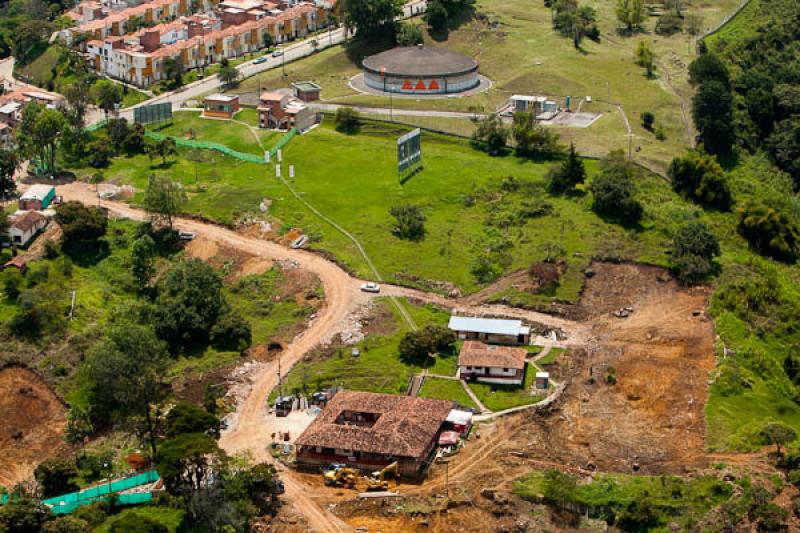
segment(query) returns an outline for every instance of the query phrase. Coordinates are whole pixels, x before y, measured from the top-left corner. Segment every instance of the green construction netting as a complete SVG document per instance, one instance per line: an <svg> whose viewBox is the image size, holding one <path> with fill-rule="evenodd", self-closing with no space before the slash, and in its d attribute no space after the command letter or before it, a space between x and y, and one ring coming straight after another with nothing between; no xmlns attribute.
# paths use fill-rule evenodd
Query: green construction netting
<svg viewBox="0 0 800 533"><path fill-rule="evenodd" d="M49 506L55 514L67 514L82 506L87 505L103 500L108 500L112 494L135 488L139 486L153 483L159 480L159 475L154 469L131 477L103 484L80 491L42 500L42 504ZM117 495L117 502L122 505L132 505L146 503L153 499L152 493L148 492L121 494ZM5 504L9 497L4 494L0 503Z"/></svg>
<svg viewBox="0 0 800 533"><path fill-rule="evenodd" d="M259 164L265 164L264 158L254 154L244 153L231 149L224 145L218 143L185 139L177 137L164 135L150 130L146 130L144 135L151 140L159 141L169 138L173 139L177 146L196 149L210 150L214 150L231 157L244 161ZM279 149L282 149L297 133L296 129L292 128L276 142L276 143L269 151L271 157L275 155ZM91 125L86 128L86 132L92 132L104 126L106 122L105 120Z"/></svg>

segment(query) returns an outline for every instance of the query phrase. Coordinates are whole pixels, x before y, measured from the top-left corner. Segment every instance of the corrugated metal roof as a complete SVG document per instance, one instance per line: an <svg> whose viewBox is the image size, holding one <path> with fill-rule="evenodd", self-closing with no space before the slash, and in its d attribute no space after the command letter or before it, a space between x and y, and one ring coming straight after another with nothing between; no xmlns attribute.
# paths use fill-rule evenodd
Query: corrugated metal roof
<svg viewBox="0 0 800 533"><path fill-rule="evenodd" d="M469 332L516 336L523 333L522 324L520 320L488 319L484 318L468 317L451 316L448 326L451 330Z"/></svg>
<svg viewBox="0 0 800 533"><path fill-rule="evenodd" d="M42 200L46 199L49 194L54 191L54 187L48 185L40 184L35 184L22 194L21 199L25 200L34 199L38 200Z"/></svg>

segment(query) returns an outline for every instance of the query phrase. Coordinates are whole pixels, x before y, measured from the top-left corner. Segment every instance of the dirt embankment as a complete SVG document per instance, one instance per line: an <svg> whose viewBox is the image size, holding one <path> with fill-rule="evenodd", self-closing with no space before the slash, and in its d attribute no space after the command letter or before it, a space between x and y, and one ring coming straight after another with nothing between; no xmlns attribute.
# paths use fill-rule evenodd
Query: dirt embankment
<svg viewBox="0 0 800 533"><path fill-rule="evenodd" d="M58 455L68 449L62 438L66 423L66 407L40 376L32 370L22 367L7 367L0 370L0 454L0 485L10 488L29 478L37 465L44 460Z"/></svg>

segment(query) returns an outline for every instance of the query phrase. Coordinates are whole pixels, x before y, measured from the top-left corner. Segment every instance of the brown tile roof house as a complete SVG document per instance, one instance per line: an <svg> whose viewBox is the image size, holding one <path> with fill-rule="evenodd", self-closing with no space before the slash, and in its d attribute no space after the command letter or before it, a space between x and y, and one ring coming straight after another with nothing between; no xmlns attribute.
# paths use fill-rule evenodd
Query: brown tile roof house
<svg viewBox="0 0 800 533"><path fill-rule="evenodd" d="M453 402L405 396L351 391L338 392L321 413L296 441L298 466L313 468L333 462L342 462L358 468L369 469L388 464L396 460L400 463L401 474L408 477L417 477L423 473L427 458L434 448L441 429L453 406Z"/></svg>
<svg viewBox="0 0 800 533"><path fill-rule="evenodd" d="M462 346L459 356L458 363L461 378L473 378L487 383L510 384L523 384L527 353L525 349L506 346L488 345L478 341L466 341Z"/></svg>

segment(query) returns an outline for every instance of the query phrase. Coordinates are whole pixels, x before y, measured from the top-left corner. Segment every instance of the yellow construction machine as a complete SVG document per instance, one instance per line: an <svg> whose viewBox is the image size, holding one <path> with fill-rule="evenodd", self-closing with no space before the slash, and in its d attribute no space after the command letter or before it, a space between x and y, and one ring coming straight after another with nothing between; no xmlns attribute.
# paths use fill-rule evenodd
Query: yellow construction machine
<svg viewBox="0 0 800 533"><path fill-rule="evenodd" d="M360 473L359 469L344 467L339 467L325 471L323 475L325 484L329 486L355 488L355 485L358 480Z"/></svg>
<svg viewBox="0 0 800 533"><path fill-rule="evenodd" d="M399 475L399 467L398 462L393 462L382 469L371 473L371 475L364 477L367 491L389 491L389 483L386 479L387 474L392 474L396 481Z"/></svg>

